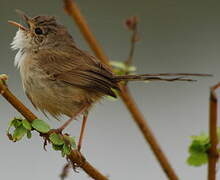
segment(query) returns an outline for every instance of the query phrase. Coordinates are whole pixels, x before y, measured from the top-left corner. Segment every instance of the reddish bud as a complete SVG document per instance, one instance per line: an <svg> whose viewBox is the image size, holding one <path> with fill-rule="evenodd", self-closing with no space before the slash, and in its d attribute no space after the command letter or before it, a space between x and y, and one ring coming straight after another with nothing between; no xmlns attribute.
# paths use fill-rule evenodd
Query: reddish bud
<svg viewBox="0 0 220 180"><path fill-rule="evenodd" d="M136 29L137 27L138 22L138 18L135 16L131 16L133 17L128 18L125 22L126 27L130 30L132 31Z"/></svg>

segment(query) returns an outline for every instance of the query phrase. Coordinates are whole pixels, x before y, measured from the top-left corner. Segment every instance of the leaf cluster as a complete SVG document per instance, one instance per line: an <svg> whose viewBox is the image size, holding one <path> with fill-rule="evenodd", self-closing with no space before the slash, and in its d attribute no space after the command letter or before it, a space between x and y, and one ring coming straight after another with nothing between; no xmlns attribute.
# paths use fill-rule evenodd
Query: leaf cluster
<svg viewBox="0 0 220 180"><path fill-rule="evenodd" d="M35 130L40 133L44 133L42 134L48 133L51 129L49 125L44 121L39 119L35 119L31 124L28 120L20 118L14 118L10 123L8 128L7 130L7 134L10 140L13 140L11 141L15 142L20 140L26 135L29 140L32 136L32 131ZM53 149L57 151L61 151L62 156L69 155L72 149L75 149L76 147L75 139L67 134L59 134L54 132L50 134L48 139L49 141L52 145Z"/></svg>
<svg viewBox="0 0 220 180"><path fill-rule="evenodd" d="M208 151L210 148L211 147L210 140L209 136L205 133L201 133L200 135L195 136L191 136L191 138L192 140L190 145L189 146L188 153L189 151L189 157L187 159L187 163L191 166L193 166L198 167L203 165L207 163L208 161ZM218 139L220 139L220 128L219 127L217 132L218 134ZM220 150L219 148L218 152Z"/></svg>
<svg viewBox="0 0 220 180"><path fill-rule="evenodd" d="M65 157L63 156L68 155L70 154L72 149L76 149L76 147L75 138L71 137L67 134L61 135L62 134L53 133L51 135L50 133L49 139L52 144L53 149L57 151L61 151L62 156Z"/></svg>
<svg viewBox="0 0 220 180"><path fill-rule="evenodd" d="M30 139L32 135L31 133L32 127L31 123L29 123L26 119L18 118L14 118L10 123L8 128L7 130L7 134L10 140L12 140L14 142L18 141L22 139L22 137L26 135L28 139L29 138ZM10 132L13 126L14 128L12 135Z"/></svg>

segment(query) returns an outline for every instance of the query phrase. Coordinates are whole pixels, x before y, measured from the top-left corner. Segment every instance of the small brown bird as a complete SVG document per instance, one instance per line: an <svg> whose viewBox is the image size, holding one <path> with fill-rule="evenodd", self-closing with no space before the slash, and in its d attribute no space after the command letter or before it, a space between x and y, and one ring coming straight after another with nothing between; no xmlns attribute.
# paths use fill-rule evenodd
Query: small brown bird
<svg viewBox="0 0 220 180"><path fill-rule="evenodd" d="M79 115L83 114L83 121L78 146L79 151L81 146L85 125L87 118L88 112L93 104L100 100L103 96L108 95L115 97L117 97L112 89L120 90L118 84L120 81L139 80L191 81L193 80L182 77L168 78L163 78L163 76L201 76L205 74L189 74L185 73L179 74L154 74L132 75L124 75L122 76L114 75L108 67L100 62L97 58L86 52L78 48L72 37L64 26L57 23L55 18L51 16L38 16L31 18L22 13L22 17L25 21L26 27L13 21L8 21L19 28L12 43L12 49L19 49L15 57L15 64L20 70L21 77L24 90L27 96L35 107L45 113L48 113L57 118L61 115L65 115L71 118L55 131L61 133L68 124Z"/></svg>

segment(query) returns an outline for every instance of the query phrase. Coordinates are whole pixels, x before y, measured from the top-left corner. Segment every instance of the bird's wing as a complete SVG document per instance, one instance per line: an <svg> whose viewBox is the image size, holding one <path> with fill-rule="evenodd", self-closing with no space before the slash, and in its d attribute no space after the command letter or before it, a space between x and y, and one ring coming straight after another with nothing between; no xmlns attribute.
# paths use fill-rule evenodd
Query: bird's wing
<svg viewBox="0 0 220 180"><path fill-rule="evenodd" d="M98 92L115 97L116 96L112 89L118 89L117 84L111 71L108 67L100 62L94 57L87 53L81 50L75 48L72 52L67 52L56 50L42 50L38 52L37 61L42 69L51 77L51 80L58 80L69 84L75 86L88 90Z"/></svg>

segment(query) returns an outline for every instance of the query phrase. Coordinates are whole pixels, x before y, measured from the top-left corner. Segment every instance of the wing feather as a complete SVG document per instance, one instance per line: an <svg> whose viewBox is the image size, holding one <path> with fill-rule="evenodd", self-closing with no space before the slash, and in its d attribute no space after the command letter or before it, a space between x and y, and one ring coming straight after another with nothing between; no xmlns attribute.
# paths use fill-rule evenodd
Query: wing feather
<svg viewBox="0 0 220 180"><path fill-rule="evenodd" d="M116 81L110 69L106 65L102 64L93 56L84 51L77 48L72 48L71 47L72 51L52 50L41 50L38 52L37 61L42 68L44 72L48 74L51 80L55 80L62 81L71 85L79 87L83 89L97 92L116 97L115 93L111 89L119 89Z"/></svg>

